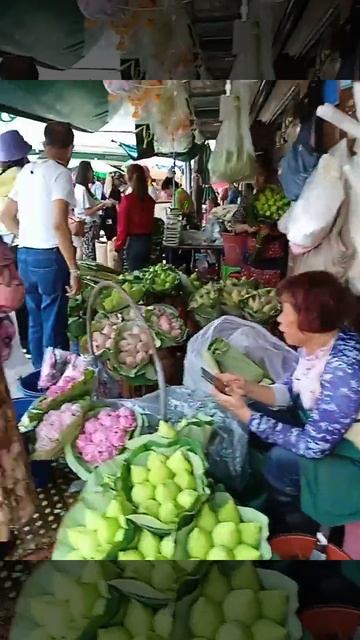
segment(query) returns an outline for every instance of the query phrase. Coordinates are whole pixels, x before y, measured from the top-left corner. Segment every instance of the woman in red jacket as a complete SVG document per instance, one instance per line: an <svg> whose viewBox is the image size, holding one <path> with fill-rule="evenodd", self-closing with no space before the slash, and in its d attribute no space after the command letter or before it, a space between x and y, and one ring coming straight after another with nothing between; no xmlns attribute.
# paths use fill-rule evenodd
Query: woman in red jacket
<svg viewBox="0 0 360 640"><path fill-rule="evenodd" d="M126 261L129 271L136 271L149 265L152 245L152 237L154 225L155 202L148 192L148 188L145 170L140 164L134 164L129 166L127 173L128 183L132 190L130 194L124 196L118 206L117 227L117 235L115 243L115 247L118 252L125 248L126 256Z"/></svg>

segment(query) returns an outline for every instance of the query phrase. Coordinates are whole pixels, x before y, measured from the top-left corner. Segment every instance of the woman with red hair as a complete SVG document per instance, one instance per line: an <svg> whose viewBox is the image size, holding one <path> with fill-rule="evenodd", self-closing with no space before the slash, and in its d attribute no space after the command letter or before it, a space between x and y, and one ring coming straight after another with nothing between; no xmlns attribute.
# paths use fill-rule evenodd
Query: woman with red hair
<svg viewBox="0 0 360 640"><path fill-rule="evenodd" d="M237 376L227 375L219 376L226 387L227 395L214 392L218 402L232 413L262 440L273 445L267 456L264 473L272 488L286 496L301 496L303 511L322 524L332 526L360 520L360 501L359 497L360 469L360 336L350 328L356 307L356 303L349 290L328 272L312 271L291 277L279 284L278 293L283 309L277 321L287 343L299 349L299 359L296 369L283 383L270 386L257 385ZM330 492L332 505L327 502L324 491ZM342 491L344 495L334 499L334 492Z"/></svg>
<svg viewBox="0 0 360 640"><path fill-rule="evenodd" d="M127 266L129 271L135 271L143 268L149 265L151 255L152 237L154 226L154 222L155 202L148 192L148 187L145 170L140 164L133 164L128 167L127 174L129 185L133 191L129 194L124 196L118 206L117 227L117 236L115 242L115 249L118 251L125 249Z"/></svg>

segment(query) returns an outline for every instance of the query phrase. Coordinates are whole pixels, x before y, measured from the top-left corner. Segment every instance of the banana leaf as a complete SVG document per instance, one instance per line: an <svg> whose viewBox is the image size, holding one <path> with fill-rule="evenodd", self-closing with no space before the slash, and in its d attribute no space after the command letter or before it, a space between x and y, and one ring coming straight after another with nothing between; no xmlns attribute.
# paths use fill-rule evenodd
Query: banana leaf
<svg viewBox="0 0 360 640"><path fill-rule="evenodd" d="M68 435L67 442L65 448L65 459L70 469L82 480L87 481L90 477L96 467L87 463L76 449L76 442L78 437L83 429L86 422L90 419L97 416L104 407L108 407L112 408L110 404L105 403L98 409L94 410L91 407L90 411L86 412L73 428L71 434L69 432ZM139 434L140 434L146 420L142 414L135 412L137 420L137 425L134 431L129 433L129 442ZM120 455L121 451L119 450L116 457Z"/></svg>
<svg viewBox="0 0 360 640"><path fill-rule="evenodd" d="M37 598L47 596L53 599L54 613L59 602L54 593L54 579L58 573L66 574L69 578L73 578L78 583L86 584L83 580L84 572L90 563L78 562L56 562L46 561L35 570L24 585L18 600L14 619L11 626L9 640L23 640L29 637L41 628L35 619L32 610L32 603ZM69 633L66 637L76 640L94 640L97 630L108 623L115 617L122 605L123 595L115 589L106 587L106 583L116 577L117 570L108 563L102 563L99 581L99 598L103 597L106 599L104 612L98 615L94 615L89 619L83 619L83 627L77 636L71 636L71 628L67 628ZM56 620L52 619L48 621L50 629L56 627ZM46 638L46 634L35 637ZM61 618L60 622L61 626L65 622Z"/></svg>
<svg viewBox="0 0 360 640"><path fill-rule="evenodd" d="M131 451L126 458L123 471L121 478L121 484L125 495L130 497L132 484L130 474L130 469L131 465L146 466L149 455L151 451L155 451L169 457L179 449L182 449L185 456L192 467L198 495L198 498L191 510L183 512L179 517L179 521L173 524L163 523L159 519L143 513L133 513L128 516L129 519L140 527L160 536L165 536L176 530L182 523L186 524L188 521L192 520L195 514L210 492L205 475L206 471L206 462L204 454L200 444L184 438L176 440L163 439L167 442L163 444L157 439L153 439L148 441L137 449Z"/></svg>
<svg viewBox="0 0 360 640"><path fill-rule="evenodd" d="M221 338L217 338L211 342L208 348L209 353L215 361L221 373L229 373L242 376L249 381L259 383L265 378L269 379L270 377L267 371L264 370L258 365L247 357L239 350L231 346L229 342Z"/></svg>
<svg viewBox="0 0 360 640"><path fill-rule="evenodd" d="M297 611L299 607L298 592L298 585L290 579L277 571L264 569L256 569L261 583L266 590L279 590L287 592L289 596L288 618L286 627L289 635L289 640L311 640L308 636L303 634L302 626L297 616ZM181 600L176 603L175 614L175 625L172 640L181 640L192 637L189 621L191 609L202 593L202 582L201 580L196 589ZM232 572L238 568L240 563L230 561L217 563L218 568L225 576L230 577ZM213 563L207 563L209 572Z"/></svg>
<svg viewBox="0 0 360 640"><path fill-rule="evenodd" d="M78 401L82 399L84 400L93 394L96 382L96 372L92 369L87 369L82 380L75 383L68 391L53 398L49 398L46 396L41 397L34 405L32 405L19 424L19 431L25 432L35 428L41 421L44 415L50 411L59 409L63 404Z"/></svg>
<svg viewBox="0 0 360 640"><path fill-rule="evenodd" d="M262 560L270 560L272 556L271 548L268 542L269 532L269 520L265 515L251 508L245 507L238 507L240 518L242 522L260 523L262 531L260 549ZM189 558L187 550L187 540L190 533L196 526L195 519L192 523L178 531L176 538L175 559ZM215 512L227 503L232 496L224 492L217 492L209 498L208 502L211 509Z"/></svg>

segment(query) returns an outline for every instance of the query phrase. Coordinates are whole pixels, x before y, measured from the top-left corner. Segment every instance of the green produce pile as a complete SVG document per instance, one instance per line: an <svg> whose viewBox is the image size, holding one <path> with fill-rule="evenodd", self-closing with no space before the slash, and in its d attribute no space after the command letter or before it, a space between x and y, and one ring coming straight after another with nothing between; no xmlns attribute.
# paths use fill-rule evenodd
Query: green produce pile
<svg viewBox="0 0 360 640"><path fill-rule="evenodd" d="M268 532L268 518L253 510L237 507L229 494L217 489L208 478L205 451L214 426L211 420L205 416L196 416L191 419L184 419L177 425L160 422L156 433L135 437L128 441L123 454L99 466L90 477L77 502L64 518L60 528L53 556L53 560L117 560L196 560L240 557L244 559L270 559L271 551L267 542ZM210 532L210 523L214 523L214 531Z"/></svg>
<svg viewBox="0 0 360 640"><path fill-rule="evenodd" d="M272 383L269 373L257 364L248 358L239 350L231 346L229 342L221 338L216 338L210 344L207 350L203 355L204 362L213 374L224 373L230 373L236 375L242 376L249 381L259 383Z"/></svg>
<svg viewBox="0 0 360 640"><path fill-rule="evenodd" d="M290 207L291 203L286 197L280 186L272 185L268 185L256 194L252 202L250 217L252 223L264 223L266 224L278 222L288 209Z"/></svg>
<svg viewBox="0 0 360 640"><path fill-rule="evenodd" d="M280 308L277 298L275 289L262 289L255 280L243 278L239 280L231 278L222 283L211 282L202 286L197 285L197 289L190 297L189 308L198 324L203 327L225 314L231 315L266 325L278 315Z"/></svg>
<svg viewBox="0 0 360 640"><path fill-rule="evenodd" d="M154 294L163 294L174 293L179 290L181 283L180 273L174 268L168 265L158 264L142 271L148 291Z"/></svg>
<svg viewBox="0 0 360 640"><path fill-rule="evenodd" d="M136 640L266 640L305 640L297 615L298 603L298 586L279 572L257 569L250 563L214 563L168 562L164 563L136 562L52 562L48 561L36 568L23 586L8 640Z"/></svg>

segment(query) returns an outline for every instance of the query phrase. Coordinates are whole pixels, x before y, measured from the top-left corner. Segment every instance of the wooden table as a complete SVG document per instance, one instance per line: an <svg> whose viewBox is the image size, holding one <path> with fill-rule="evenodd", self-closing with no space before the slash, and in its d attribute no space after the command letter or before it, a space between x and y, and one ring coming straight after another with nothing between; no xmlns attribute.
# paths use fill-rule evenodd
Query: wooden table
<svg viewBox="0 0 360 640"><path fill-rule="evenodd" d="M191 267L194 271L196 253L203 251L208 252L213 252L216 257L216 261L218 277L220 277L221 273L221 269L223 250L223 245L215 244L201 244L197 245L181 244L176 246L172 245L164 245L164 249L167 251L170 264L172 264L174 260L174 255L180 251L191 251L192 256L191 261Z"/></svg>

